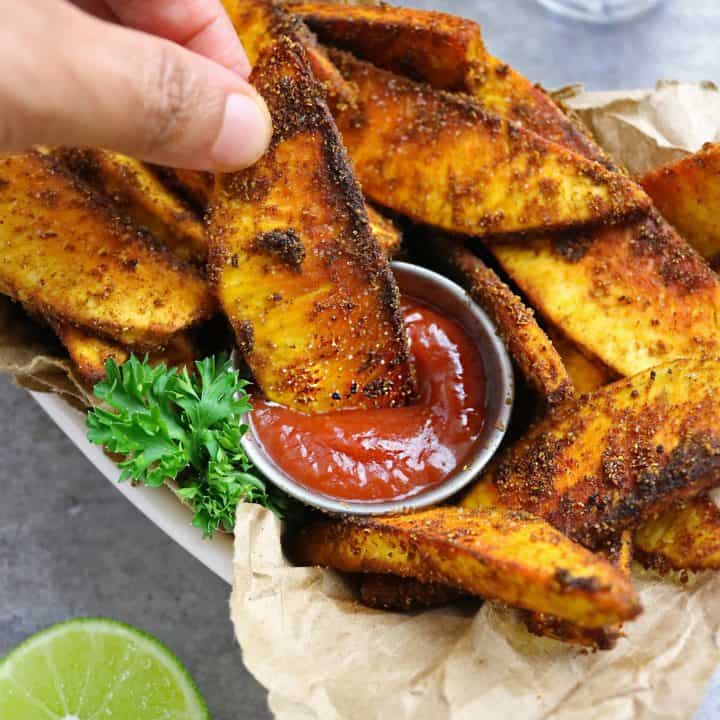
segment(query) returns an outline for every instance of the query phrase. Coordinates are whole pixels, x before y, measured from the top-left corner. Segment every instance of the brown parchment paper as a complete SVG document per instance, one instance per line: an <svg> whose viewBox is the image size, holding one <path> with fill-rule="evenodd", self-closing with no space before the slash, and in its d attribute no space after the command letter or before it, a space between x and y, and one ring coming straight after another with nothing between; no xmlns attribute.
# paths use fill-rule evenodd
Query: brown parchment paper
<svg viewBox="0 0 720 720"><path fill-rule="evenodd" d="M686 586L635 571L635 579L645 611L626 628L627 635L613 651L590 653L547 639L530 637L512 609L493 603L477 606L451 607L407 615L370 610L355 602L351 585L331 571L292 567L283 556L280 539L282 526L269 512L251 505L238 506L231 615L247 667L269 691L269 705L279 720L510 720L677 719L693 717L707 683L720 659L717 636L720 625L720 572L695 575ZM712 85L683 85L663 81L656 90L631 93L582 93L577 87L563 93L563 99L588 124L611 155L637 173L698 149L705 141L720 140L720 92Z"/></svg>
<svg viewBox="0 0 720 720"><path fill-rule="evenodd" d="M17 384L31 390L42 392L50 392L60 395L76 408L84 408L94 403L91 389L80 380L53 333L39 322L34 321L15 303L0 294L0 372L11 374Z"/></svg>

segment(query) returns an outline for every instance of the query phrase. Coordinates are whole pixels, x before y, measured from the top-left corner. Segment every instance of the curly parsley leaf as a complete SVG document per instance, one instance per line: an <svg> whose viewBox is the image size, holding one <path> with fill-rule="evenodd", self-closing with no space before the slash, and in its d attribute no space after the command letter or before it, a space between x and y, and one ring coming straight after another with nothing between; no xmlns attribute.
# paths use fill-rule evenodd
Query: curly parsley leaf
<svg viewBox="0 0 720 720"><path fill-rule="evenodd" d="M106 379L95 386L94 393L108 407L92 409L87 415L88 440L126 458L119 463L122 470L120 481L131 480L153 487L161 486L167 479L175 479L179 487L178 495L194 509L193 524L210 537L217 529L232 530L236 506L241 501L259 503L284 518L288 509L288 498L257 475L239 442L247 429L241 417L252 408L245 388L249 382L240 378L226 354L196 362L196 374L160 365L153 367L145 360L133 356L120 367L111 359L106 364Z"/></svg>

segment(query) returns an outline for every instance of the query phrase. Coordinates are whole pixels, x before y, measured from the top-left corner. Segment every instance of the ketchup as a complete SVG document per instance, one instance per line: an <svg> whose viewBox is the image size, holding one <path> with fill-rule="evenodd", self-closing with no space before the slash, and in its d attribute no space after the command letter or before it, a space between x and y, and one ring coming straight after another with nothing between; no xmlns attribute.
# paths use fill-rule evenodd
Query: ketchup
<svg viewBox="0 0 720 720"><path fill-rule="evenodd" d="M253 401L252 424L256 436L276 465L301 485L337 499L357 501L383 501L408 497L440 483L467 459L483 428L485 401L485 379L483 366L477 347L458 323L418 300L404 297L402 307L410 351L414 358L419 391L416 401L404 407L382 409L334 411L322 414L308 415L259 399Z"/></svg>

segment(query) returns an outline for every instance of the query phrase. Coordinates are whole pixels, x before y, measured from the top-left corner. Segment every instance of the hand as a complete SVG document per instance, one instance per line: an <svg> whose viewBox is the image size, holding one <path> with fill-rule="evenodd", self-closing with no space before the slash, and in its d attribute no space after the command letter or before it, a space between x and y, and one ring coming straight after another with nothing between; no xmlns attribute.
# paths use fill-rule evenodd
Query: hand
<svg viewBox="0 0 720 720"><path fill-rule="evenodd" d="M234 170L251 165L265 152L271 136L271 121L264 103L247 81L250 68L248 59L219 0L78 0L73 4L65 0L0 0L0 54L4 71L0 75L0 152L18 152L35 145L83 145L104 147L159 164L201 170Z"/></svg>

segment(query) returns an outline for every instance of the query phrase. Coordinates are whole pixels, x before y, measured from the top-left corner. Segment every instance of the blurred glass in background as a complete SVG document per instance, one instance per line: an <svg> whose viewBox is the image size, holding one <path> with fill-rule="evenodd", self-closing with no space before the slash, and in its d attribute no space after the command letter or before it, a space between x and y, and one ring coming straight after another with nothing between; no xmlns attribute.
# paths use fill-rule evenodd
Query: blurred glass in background
<svg viewBox="0 0 720 720"><path fill-rule="evenodd" d="M638 16L657 6L661 0L536 0L543 6L550 10L567 17L597 23L614 23L629 20Z"/></svg>

